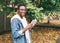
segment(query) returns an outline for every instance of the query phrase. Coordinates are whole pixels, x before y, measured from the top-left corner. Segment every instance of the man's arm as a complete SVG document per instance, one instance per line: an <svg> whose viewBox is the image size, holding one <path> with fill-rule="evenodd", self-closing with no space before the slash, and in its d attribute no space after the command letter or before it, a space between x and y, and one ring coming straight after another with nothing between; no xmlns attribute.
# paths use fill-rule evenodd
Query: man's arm
<svg viewBox="0 0 60 43"><path fill-rule="evenodd" d="M36 20L32 20L32 22L25 27L21 32L22 33L23 33L28 30L35 26L35 24L38 22Z"/></svg>
<svg viewBox="0 0 60 43"><path fill-rule="evenodd" d="M22 30L19 30L18 19L14 18L11 22L11 25L12 35L15 39L16 38L23 36L25 34L21 34L18 32Z"/></svg>
<svg viewBox="0 0 60 43"><path fill-rule="evenodd" d="M35 23L33 23L33 21L29 24L23 29L22 30L17 29L20 27L18 26L18 20L17 19L13 19L11 23L12 33L13 34L14 38L20 37L20 36L23 36L25 31L29 30L30 29L35 25ZM33 24L34 24L34 25Z"/></svg>
<svg viewBox="0 0 60 43"><path fill-rule="evenodd" d="M31 23L27 25L22 31L22 33L23 33L28 30L31 29L32 25Z"/></svg>

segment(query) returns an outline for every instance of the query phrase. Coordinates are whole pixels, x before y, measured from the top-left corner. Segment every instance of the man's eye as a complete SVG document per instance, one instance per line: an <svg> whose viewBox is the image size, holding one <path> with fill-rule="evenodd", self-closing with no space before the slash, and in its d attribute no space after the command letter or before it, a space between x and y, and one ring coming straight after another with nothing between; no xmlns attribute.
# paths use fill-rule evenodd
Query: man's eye
<svg viewBox="0 0 60 43"><path fill-rule="evenodd" d="M19 9L22 10L27 10L25 9Z"/></svg>

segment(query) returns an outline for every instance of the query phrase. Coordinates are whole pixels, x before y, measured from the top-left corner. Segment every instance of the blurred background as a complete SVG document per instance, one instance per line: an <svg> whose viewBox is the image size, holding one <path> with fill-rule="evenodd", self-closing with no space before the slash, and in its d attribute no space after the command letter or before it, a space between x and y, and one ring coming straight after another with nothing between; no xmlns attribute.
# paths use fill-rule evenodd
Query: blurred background
<svg viewBox="0 0 60 43"><path fill-rule="evenodd" d="M32 21L30 20L36 19L38 20L36 21L38 21L36 25L32 30L32 34L31 32L32 38L33 43L58 43L60 40L60 0L0 0L0 43L13 43L11 36L11 32L10 21L11 17L15 15L17 10L17 6L21 3L26 4L27 8L26 17L29 23L30 22Z"/></svg>

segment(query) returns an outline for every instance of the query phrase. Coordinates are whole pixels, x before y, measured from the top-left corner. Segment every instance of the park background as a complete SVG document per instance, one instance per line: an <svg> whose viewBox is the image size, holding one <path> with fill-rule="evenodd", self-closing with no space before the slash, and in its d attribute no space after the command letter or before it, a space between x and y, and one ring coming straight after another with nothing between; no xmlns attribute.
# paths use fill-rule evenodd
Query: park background
<svg viewBox="0 0 60 43"><path fill-rule="evenodd" d="M30 20L36 19L38 20L36 21L38 21L36 25L32 30L32 34L31 32L32 38L33 43L56 43L60 42L60 0L0 0L0 43L14 43L12 42L11 33L10 20L12 16L14 16L16 14L17 6L22 3L25 4L26 4L27 8L27 13L26 17L29 23L30 22L32 21Z"/></svg>

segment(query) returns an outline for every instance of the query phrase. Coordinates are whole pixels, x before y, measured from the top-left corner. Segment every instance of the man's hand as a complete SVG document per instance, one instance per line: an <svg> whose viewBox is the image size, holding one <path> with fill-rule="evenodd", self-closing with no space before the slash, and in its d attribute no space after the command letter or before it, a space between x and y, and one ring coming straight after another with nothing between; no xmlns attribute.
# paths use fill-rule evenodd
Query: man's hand
<svg viewBox="0 0 60 43"><path fill-rule="evenodd" d="M27 25L22 31L23 33L28 30L31 29L32 25L31 23Z"/></svg>
<svg viewBox="0 0 60 43"><path fill-rule="evenodd" d="M33 21L32 19L31 25L32 23L32 27L35 26L36 22L37 24L37 20L35 18Z"/></svg>
<svg viewBox="0 0 60 43"><path fill-rule="evenodd" d="M26 26L22 31L25 32L25 31L31 29L34 25L35 27L35 25L37 22L37 20L35 19L31 21L31 23Z"/></svg>

